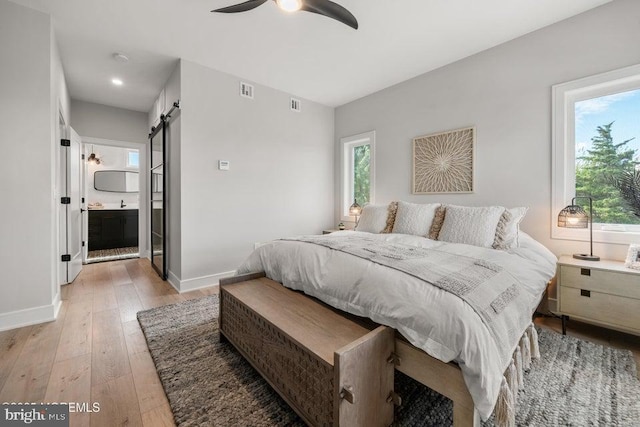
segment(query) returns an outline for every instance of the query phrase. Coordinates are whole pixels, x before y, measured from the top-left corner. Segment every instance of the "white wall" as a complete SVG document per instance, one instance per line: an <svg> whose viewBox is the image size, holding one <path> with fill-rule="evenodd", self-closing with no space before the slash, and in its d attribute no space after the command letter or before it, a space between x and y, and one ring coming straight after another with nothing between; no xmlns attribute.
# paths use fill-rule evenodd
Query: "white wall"
<svg viewBox="0 0 640 427"><path fill-rule="evenodd" d="M50 38L50 119L51 137L52 185L52 193L55 197L51 201L51 208L54 213L51 218L52 234L52 251L51 272L55 278L52 282L52 289L54 304L59 304L60 298L60 284L67 281L66 273L67 265L60 261L60 255L66 252L66 238L67 234L66 213L66 207L60 204L60 197L68 194L62 180L68 171L61 168L62 161L61 157L63 152L67 153L68 149L60 146L61 139L70 137L69 127L70 119L70 99L58 47L56 41L53 25L49 24ZM61 189L65 188L64 195Z"/></svg>
<svg viewBox="0 0 640 427"><path fill-rule="evenodd" d="M179 74L181 107L179 122L180 136L179 150L171 155L170 176L174 177L179 163L179 184L179 201L175 200L176 190L172 188L170 243L172 248L170 256L172 278L179 280L178 287L183 290L217 283L218 277L236 269L253 249L255 243L294 235L319 232L333 223L334 200L333 195L334 144L333 109L303 99L301 114L289 110L289 94L255 84L255 100L239 97L239 78L182 59ZM230 171L218 171L218 160L231 161ZM179 230L174 226L176 203L180 205ZM180 271L173 268L177 255L180 262ZM167 102L174 102L167 90ZM174 245L177 238L180 242L179 248Z"/></svg>
<svg viewBox="0 0 640 427"><path fill-rule="evenodd" d="M336 111L336 139L370 130L376 130L376 203L398 200L426 203L435 201L468 205L530 206L530 210L521 227L557 254L585 251L589 243L550 239L551 194L551 85L635 64L640 62L640 0L618 0L556 24L340 107ZM470 195L411 195L411 141L413 137L475 124L477 132L475 193ZM604 257L625 259L627 245L594 244L594 251ZM336 167L336 202L339 202L339 167ZM339 151L335 162L339 166Z"/></svg>
<svg viewBox="0 0 640 427"><path fill-rule="evenodd" d="M81 137L91 137L119 141L133 142L146 144L148 135L150 131L147 124L147 114L142 112L135 111L98 104L83 101L71 100L71 106L72 126Z"/></svg>
<svg viewBox="0 0 640 427"><path fill-rule="evenodd" d="M3 121L0 131L3 154L0 158L0 189L5 207L0 215L0 268L4 285L0 287L0 330L46 320L52 320L56 312L59 287L57 283L58 255L58 215L59 187L57 183L58 133L58 104L69 122L68 96L63 72L52 35L52 27L49 16L4 0L0 0L0 55L2 59L0 70L0 92L2 96L0 111Z"/></svg>

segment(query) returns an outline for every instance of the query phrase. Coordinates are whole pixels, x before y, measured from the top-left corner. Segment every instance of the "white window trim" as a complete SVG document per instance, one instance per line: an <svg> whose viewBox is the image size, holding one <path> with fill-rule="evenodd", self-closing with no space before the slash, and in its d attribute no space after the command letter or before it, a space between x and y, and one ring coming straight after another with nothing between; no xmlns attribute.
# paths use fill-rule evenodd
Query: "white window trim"
<svg viewBox="0 0 640 427"><path fill-rule="evenodd" d="M369 203L373 205L375 198L375 130L339 139L342 147L341 154L341 200L340 213L341 221L345 221L354 222L354 217L348 214L349 208L353 202L352 186L353 172L353 160L352 158L353 148L362 145L370 145L370 199Z"/></svg>
<svg viewBox="0 0 640 427"><path fill-rule="evenodd" d="M580 101L619 92L628 91L640 88L640 64L621 69L553 86L552 91L552 199L551 222L551 238L558 239L586 241L590 240L588 230L561 228L557 226L557 217L559 212L570 203L575 194L575 127L574 104ZM599 224L594 224L593 240L597 242L622 244L637 243L640 239L640 226L635 226L633 231L618 232L600 230Z"/></svg>

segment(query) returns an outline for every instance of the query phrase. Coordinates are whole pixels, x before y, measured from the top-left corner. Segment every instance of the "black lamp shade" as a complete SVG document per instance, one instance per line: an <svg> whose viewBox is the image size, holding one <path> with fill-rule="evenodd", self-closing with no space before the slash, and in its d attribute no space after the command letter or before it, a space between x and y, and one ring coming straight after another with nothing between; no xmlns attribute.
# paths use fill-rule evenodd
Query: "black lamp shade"
<svg viewBox="0 0 640 427"><path fill-rule="evenodd" d="M572 199L572 204L561 210L558 216L558 227L569 228L589 228L590 233L589 237L590 245L590 254L574 254L573 257L577 259L592 261L599 261L600 257L593 254L593 228L592 219L593 211L592 198L589 196L577 196ZM580 206L575 204L576 198L584 198L589 200L589 214Z"/></svg>
<svg viewBox="0 0 640 427"><path fill-rule="evenodd" d="M558 227L567 228L589 228L589 216L586 212L581 206L575 205L570 205L561 210L558 216Z"/></svg>

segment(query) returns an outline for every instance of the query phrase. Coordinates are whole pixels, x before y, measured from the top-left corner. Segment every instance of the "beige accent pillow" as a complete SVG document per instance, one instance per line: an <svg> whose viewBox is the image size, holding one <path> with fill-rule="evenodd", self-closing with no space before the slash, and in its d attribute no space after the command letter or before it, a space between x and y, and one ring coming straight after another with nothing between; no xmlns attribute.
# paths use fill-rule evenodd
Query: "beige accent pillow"
<svg viewBox="0 0 640 427"><path fill-rule="evenodd" d="M370 205L370 204L363 207L358 223L355 229L357 231L367 232L376 234L380 233L385 229L387 220L387 205Z"/></svg>
<svg viewBox="0 0 640 427"><path fill-rule="evenodd" d="M466 207L462 206L448 205L446 208L446 213L443 224L437 240L453 243L459 243L488 248L492 248L495 238L497 226L506 208L500 206L482 207Z"/></svg>
<svg viewBox="0 0 640 427"><path fill-rule="evenodd" d="M500 219L497 226L494 240L493 245L493 249L506 249L507 232L507 228L508 224L512 221L512 215L506 208Z"/></svg>
<svg viewBox="0 0 640 427"><path fill-rule="evenodd" d="M392 232L396 217L398 206L398 201L393 201L388 204L387 210L387 215L386 226L382 232L383 233L388 234Z"/></svg>
<svg viewBox="0 0 640 427"><path fill-rule="evenodd" d="M427 237L434 218L436 210L441 204L417 204L399 201L395 222L393 228L392 233L397 233Z"/></svg>
<svg viewBox="0 0 640 427"><path fill-rule="evenodd" d="M505 250L519 247L519 225L522 220L528 211L528 207L516 207L518 208L505 209L496 229L496 233L493 245L493 249Z"/></svg>
<svg viewBox="0 0 640 427"><path fill-rule="evenodd" d="M443 224L445 217L446 213L446 209L445 205L440 205L436 211L429 233L427 237L432 240L437 240Z"/></svg>

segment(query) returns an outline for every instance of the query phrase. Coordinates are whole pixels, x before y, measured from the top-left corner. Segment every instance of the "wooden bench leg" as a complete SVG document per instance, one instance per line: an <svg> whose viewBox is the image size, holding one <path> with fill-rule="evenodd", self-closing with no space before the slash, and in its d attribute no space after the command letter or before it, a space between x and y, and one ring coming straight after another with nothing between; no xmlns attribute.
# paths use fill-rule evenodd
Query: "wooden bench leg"
<svg viewBox="0 0 640 427"><path fill-rule="evenodd" d="M480 427L480 419L478 411L474 408L470 408L454 401L453 408L453 423L454 427Z"/></svg>

